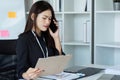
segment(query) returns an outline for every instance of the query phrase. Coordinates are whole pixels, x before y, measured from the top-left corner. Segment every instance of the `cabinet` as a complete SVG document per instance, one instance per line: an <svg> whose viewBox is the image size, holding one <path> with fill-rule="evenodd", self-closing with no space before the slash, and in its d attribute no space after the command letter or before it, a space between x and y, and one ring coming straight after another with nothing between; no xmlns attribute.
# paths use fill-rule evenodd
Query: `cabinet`
<svg viewBox="0 0 120 80"><path fill-rule="evenodd" d="M120 55L120 30L119 32L120 28L120 11L115 11L113 8L113 0L95 0L95 33L94 31L95 39L94 37L95 41L95 64L111 65L120 65L120 57L119 59Z"/></svg>
<svg viewBox="0 0 120 80"><path fill-rule="evenodd" d="M63 41L64 51L65 53L72 54L73 56L71 63L71 64L76 65L80 65L91 64L91 41L86 42L85 40L86 34L86 32L84 35L84 31L86 26L86 23L88 28L89 26L91 29L91 12L89 11L83 11L79 8L84 6L85 5L81 6L81 5L85 3L80 4L82 0L63 0L63 4L62 5L64 6L62 11L63 19L62 18L63 22L63 27L64 33L63 31L64 35ZM86 22L88 21L89 22L88 24ZM85 1L87 0L83 0L83 2ZM90 34L92 33L88 33ZM90 36L92 35L88 35Z"/></svg>
<svg viewBox="0 0 120 80"><path fill-rule="evenodd" d="M90 7L91 3L91 0L45 0L51 3L55 11L55 14L57 19L59 23L60 30L60 34L62 46L63 49L66 54L72 54L72 57L73 55L71 62L70 60L70 65L82 65L91 64L91 5ZM30 4L28 3L32 4L32 2L28 0L27 4ZM31 7L27 5L27 9L25 10L29 10L29 7ZM87 11L85 11L85 7L87 8ZM86 7L86 4L87 2L88 6ZM59 9L57 8L55 7L59 7ZM57 4L59 5L56 5Z"/></svg>

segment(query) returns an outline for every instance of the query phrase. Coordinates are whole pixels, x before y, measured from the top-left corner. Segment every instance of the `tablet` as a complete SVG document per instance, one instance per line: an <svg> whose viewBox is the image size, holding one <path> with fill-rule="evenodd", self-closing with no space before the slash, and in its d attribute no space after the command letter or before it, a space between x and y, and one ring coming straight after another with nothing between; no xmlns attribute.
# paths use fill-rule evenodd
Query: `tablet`
<svg viewBox="0 0 120 80"><path fill-rule="evenodd" d="M62 55L58 56L54 56L45 58L39 58L35 67L35 68L39 68L43 70L45 71L43 72L41 72L40 76L44 76L56 74L63 72L63 71L67 65L70 60L72 56L73 55Z"/></svg>

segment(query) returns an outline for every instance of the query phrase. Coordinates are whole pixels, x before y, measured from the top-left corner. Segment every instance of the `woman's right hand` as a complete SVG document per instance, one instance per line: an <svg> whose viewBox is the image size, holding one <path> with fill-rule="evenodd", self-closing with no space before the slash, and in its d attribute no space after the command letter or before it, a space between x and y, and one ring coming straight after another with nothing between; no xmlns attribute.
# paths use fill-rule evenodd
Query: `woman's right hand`
<svg viewBox="0 0 120 80"><path fill-rule="evenodd" d="M27 71L22 74L22 75L25 80L29 80L38 78L41 72L45 71L38 68L29 68Z"/></svg>

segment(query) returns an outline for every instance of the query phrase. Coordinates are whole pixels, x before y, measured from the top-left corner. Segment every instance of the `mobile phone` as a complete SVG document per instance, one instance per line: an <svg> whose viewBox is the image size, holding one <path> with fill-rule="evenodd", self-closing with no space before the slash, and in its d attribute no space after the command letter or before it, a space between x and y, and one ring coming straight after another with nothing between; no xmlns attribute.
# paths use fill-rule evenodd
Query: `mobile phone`
<svg viewBox="0 0 120 80"><path fill-rule="evenodd" d="M58 28L55 24L53 20L52 20L50 25L50 29L51 29L54 34Z"/></svg>

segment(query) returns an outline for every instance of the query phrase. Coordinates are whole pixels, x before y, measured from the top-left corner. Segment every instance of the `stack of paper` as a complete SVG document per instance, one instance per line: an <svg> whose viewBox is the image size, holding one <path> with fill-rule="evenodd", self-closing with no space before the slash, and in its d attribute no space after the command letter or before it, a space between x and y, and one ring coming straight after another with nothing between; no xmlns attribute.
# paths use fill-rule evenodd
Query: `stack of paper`
<svg viewBox="0 0 120 80"><path fill-rule="evenodd" d="M105 70L105 74L109 74L120 75L120 65L118 66L114 66Z"/></svg>
<svg viewBox="0 0 120 80"><path fill-rule="evenodd" d="M40 77L40 79L44 79L48 80L46 79L50 80L52 79L59 80L70 80L79 78L85 76L85 74L79 73L75 73L77 74L63 72L62 73L53 75L44 76Z"/></svg>

